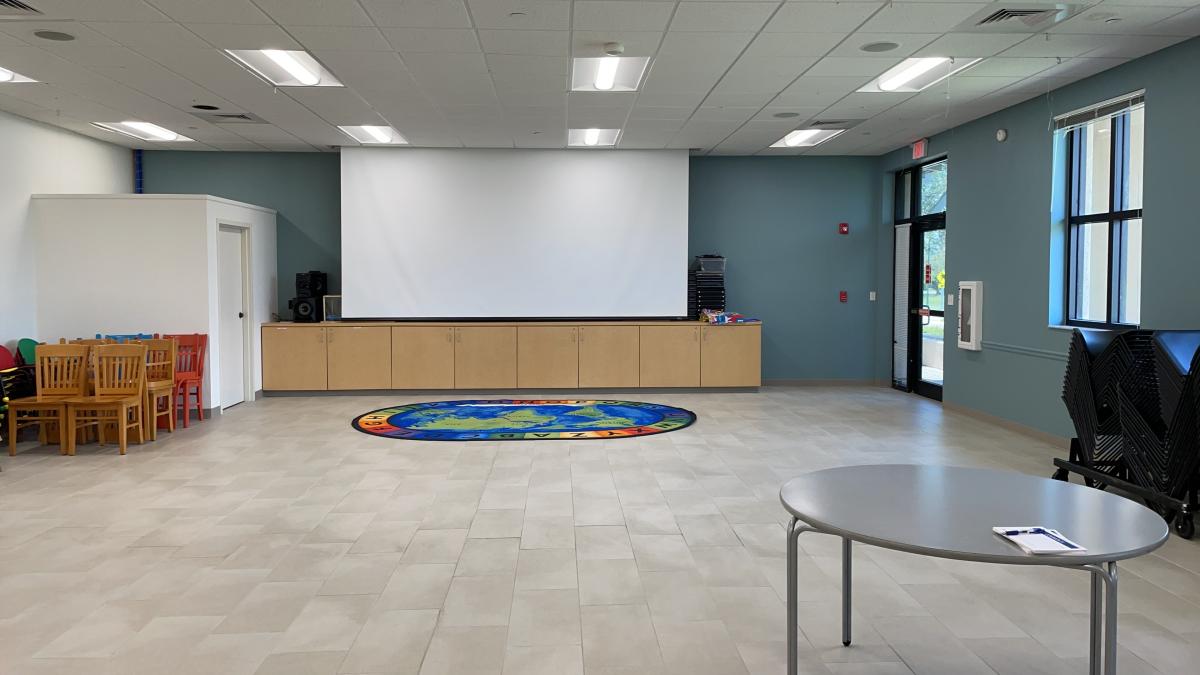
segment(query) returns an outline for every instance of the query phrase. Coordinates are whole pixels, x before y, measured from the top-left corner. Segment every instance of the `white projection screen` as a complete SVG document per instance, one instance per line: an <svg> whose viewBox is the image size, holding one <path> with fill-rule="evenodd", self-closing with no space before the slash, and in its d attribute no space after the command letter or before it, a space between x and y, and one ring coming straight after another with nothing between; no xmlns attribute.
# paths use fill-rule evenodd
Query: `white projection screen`
<svg viewBox="0 0 1200 675"><path fill-rule="evenodd" d="M686 151L639 151L375 148L343 148L341 154L342 273L343 317L362 319L555 318L674 317L686 315L687 289L688 156Z"/></svg>

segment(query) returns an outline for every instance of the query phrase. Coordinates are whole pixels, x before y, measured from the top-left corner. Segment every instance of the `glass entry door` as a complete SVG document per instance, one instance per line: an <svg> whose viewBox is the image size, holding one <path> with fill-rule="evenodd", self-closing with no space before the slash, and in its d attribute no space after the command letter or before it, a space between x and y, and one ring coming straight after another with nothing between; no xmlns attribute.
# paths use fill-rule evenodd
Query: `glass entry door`
<svg viewBox="0 0 1200 675"><path fill-rule="evenodd" d="M909 379L917 393L940 400L942 398L946 295L945 252L945 223L923 223L912 229L912 253L914 257L910 282L910 360Z"/></svg>
<svg viewBox="0 0 1200 675"><path fill-rule="evenodd" d="M895 281L893 351L893 387L942 400L946 297L946 218L948 163L947 159L938 159L896 172L895 178Z"/></svg>

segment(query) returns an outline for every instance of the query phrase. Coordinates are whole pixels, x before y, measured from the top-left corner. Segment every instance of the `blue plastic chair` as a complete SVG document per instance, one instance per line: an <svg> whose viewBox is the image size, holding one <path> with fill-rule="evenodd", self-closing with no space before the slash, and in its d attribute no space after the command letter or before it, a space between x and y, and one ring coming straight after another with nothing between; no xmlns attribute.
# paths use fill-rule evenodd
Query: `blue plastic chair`
<svg viewBox="0 0 1200 675"><path fill-rule="evenodd" d="M134 334L101 334L97 333L94 339L100 339L111 340L119 344L123 344L132 340L154 339L155 335L151 334L136 333Z"/></svg>

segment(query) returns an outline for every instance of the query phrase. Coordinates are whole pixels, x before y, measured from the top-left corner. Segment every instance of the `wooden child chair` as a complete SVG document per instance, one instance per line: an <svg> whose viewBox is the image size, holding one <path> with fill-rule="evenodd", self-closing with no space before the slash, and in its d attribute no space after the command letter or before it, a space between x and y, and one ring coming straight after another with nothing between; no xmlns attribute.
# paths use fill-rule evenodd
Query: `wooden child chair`
<svg viewBox="0 0 1200 675"><path fill-rule="evenodd" d="M159 418L166 417L166 429L172 433L175 429L176 412L173 403L175 387L175 371L177 355L177 345L175 339L149 339L139 341L147 347L146 382L146 392L144 406L148 438L156 441Z"/></svg>
<svg viewBox="0 0 1200 675"><path fill-rule="evenodd" d="M204 367L207 342L207 334L178 334L176 335L163 335L164 338L175 339L177 343L177 356L175 372L175 397L183 411L182 421L185 428L189 427L191 400L194 393L199 421L204 421L203 404Z"/></svg>
<svg viewBox="0 0 1200 675"><path fill-rule="evenodd" d="M66 423L66 401L86 394L86 365L89 347L81 345L37 345L34 351L36 394L29 397L13 399L8 402L9 455L15 455L17 431L23 427L39 425L43 439L48 438L50 427L57 427L61 454L66 454L73 437L70 427Z"/></svg>
<svg viewBox="0 0 1200 675"><path fill-rule="evenodd" d="M107 425L116 425L120 454L126 454L129 429L134 429L137 442L141 445L145 441L142 408L145 385L147 347L141 344L106 344L92 346L92 373L94 388L94 395L67 399L67 426L70 432L67 438L67 454L75 455L74 435L79 429L95 426L100 444L104 439L103 429Z"/></svg>

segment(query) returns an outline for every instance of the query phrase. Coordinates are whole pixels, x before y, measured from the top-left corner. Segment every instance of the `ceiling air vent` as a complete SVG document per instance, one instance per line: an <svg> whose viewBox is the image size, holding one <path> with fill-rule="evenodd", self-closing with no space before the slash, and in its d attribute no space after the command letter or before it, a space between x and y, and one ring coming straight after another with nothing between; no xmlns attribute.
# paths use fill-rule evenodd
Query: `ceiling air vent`
<svg viewBox="0 0 1200 675"><path fill-rule="evenodd" d="M953 28L951 32L1033 33L1043 31L1076 15L1086 7L1084 3L1038 2L1021 2L1003 1L989 4Z"/></svg>
<svg viewBox="0 0 1200 675"><path fill-rule="evenodd" d="M1058 9L1006 9L1002 8L988 15L975 24L980 26L1015 20L1019 20L1028 25L1033 25L1047 18L1047 14L1057 13Z"/></svg>
<svg viewBox="0 0 1200 675"><path fill-rule="evenodd" d="M265 120L257 116L250 113L194 113L196 117L213 124L266 124Z"/></svg>
<svg viewBox="0 0 1200 675"><path fill-rule="evenodd" d="M19 0L0 0L0 17L23 16L28 16L41 15L42 12Z"/></svg>

